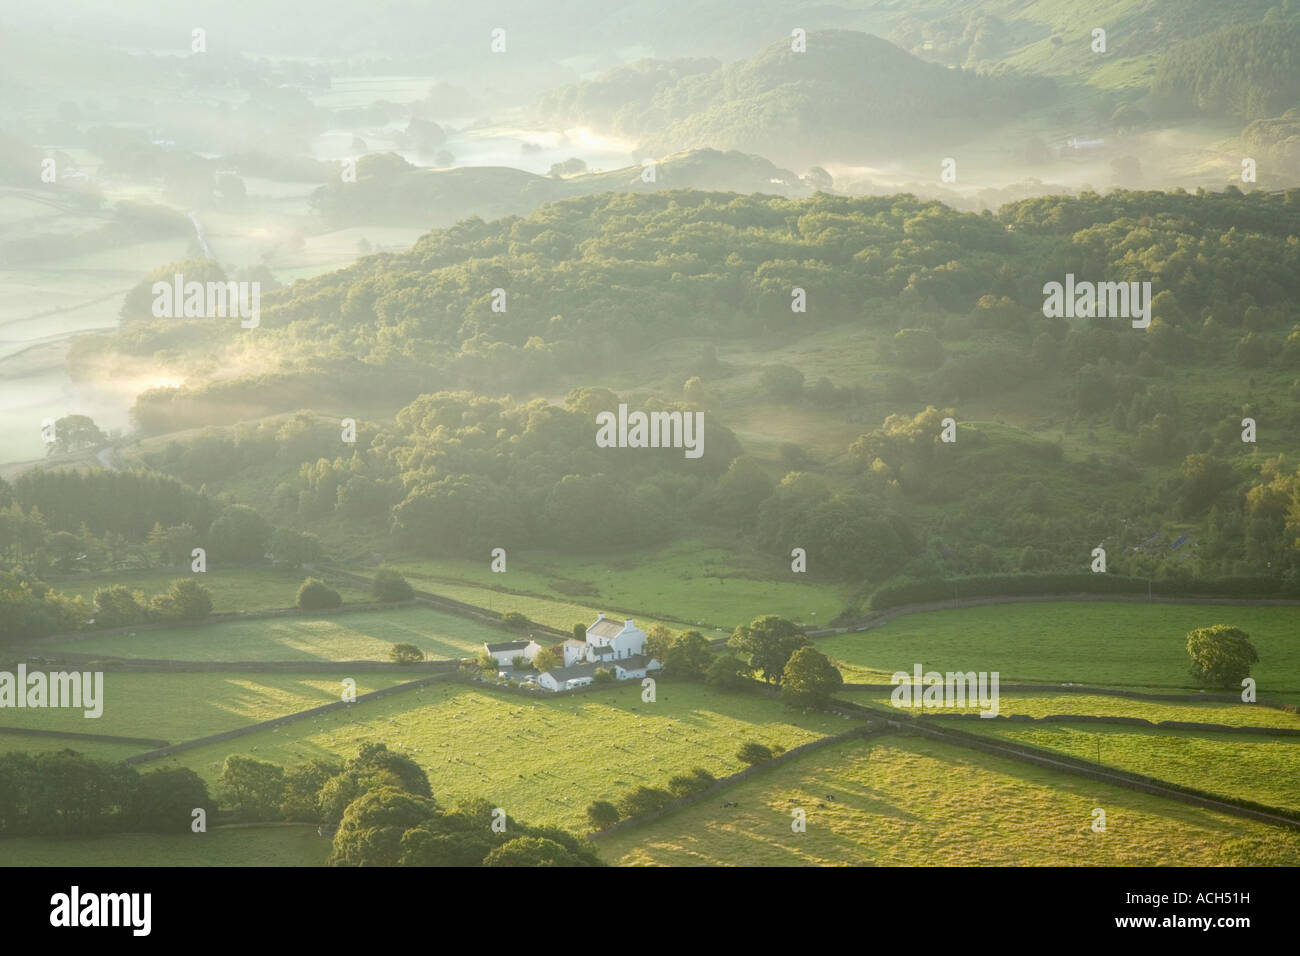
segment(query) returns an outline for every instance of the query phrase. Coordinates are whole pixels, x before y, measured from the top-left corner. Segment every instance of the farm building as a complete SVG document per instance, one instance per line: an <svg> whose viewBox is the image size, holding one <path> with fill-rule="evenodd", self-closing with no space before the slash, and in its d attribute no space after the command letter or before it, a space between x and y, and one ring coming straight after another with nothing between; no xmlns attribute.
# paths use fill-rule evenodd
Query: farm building
<svg viewBox="0 0 1300 956"><path fill-rule="evenodd" d="M523 655L530 663L542 647L534 640L525 641L517 640L515 641L483 644L486 650L500 665L507 666L511 665L516 656Z"/></svg>
<svg viewBox="0 0 1300 956"><path fill-rule="evenodd" d="M537 683L550 690L561 690L593 682L597 666L608 669L620 680L645 677L647 672L660 669L660 662L646 654L646 635L629 619L618 621L599 614L597 620L586 629L586 640L568 639L562 645L564 666L540 675Z"/></svg>

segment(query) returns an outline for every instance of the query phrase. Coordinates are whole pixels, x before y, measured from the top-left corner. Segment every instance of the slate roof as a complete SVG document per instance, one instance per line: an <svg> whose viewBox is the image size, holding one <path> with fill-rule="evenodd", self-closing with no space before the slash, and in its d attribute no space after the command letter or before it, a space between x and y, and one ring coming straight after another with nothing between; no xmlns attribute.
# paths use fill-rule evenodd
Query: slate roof
<svg viewBox="0 0 1300 956"><path fill-rule="evenodd" d="M489 653L495 653L514 650L522 651L528 647L531 642L529 641L516 640L516 641L493 643L485 643L485 647Z"/></svg>
<svg viewBox="0 0 1300 956"><path fill-rule="evenodd" d="M627 670L633 670L644 669L650 664L653 659L648 656L643 654L641 655L633 655L626 658L620 659L614 662L617 667Z"/></svg>
<svg viewBox="0 0 1300 956"><path fill-rule="evenodd" d="M581 663L566 667L556 668L547 672L553 679L562 684L569 680L587 677L593 677L598 666L593 663Z"/></svg>
<svg viewBox="0 0 1300 956"><path fill-rule="evenodd" d="M595 636L609 638L615 637L623 631L625 626L624 622L605 618L588 627L587 630L588 636Z"/></svg>

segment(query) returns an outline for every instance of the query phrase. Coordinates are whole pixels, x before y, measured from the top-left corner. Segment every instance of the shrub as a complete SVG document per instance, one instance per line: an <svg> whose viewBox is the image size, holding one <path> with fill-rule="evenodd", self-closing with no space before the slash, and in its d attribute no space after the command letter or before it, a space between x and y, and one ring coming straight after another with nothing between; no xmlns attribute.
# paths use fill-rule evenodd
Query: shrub
<svg viewBox="0 0 1300 956"><path fill-rule="evenodd" d="M1192 660L1192 675L1200 682L1210 686L1225 688L1239 686L1249 674L1251 665L1259 660L1257 652L1246 633L1235 627L1224 625L1216 625L1190 631L1187 638L1187 651Z"/></svg>
<svg viewBox="0 0 1300 956"><path fill-rule="evenodd" d="M592 827L597 830L604 830L616 824L620 818L618 810L613 804L607 801L594 801L587 809L587 818Z"/></svg>
<svg viewBox="0 0 1300 956"><path fill-rule="evenodd" d="M526 616L521 613L512 611L504 614L502 618L502 622L504 626L512 630L522 631L530 627L532 623Z"/></svg>
<svg viewBox="0 0 1300 956"><path fill-rule="evenodd" d="M390 569L380 569L376 574L371 584L370 591L377 601L386 602L395 602L412 600L414 596L413 588L402 575Z"/></svg>
<svg viewBox="0 0 1300 956"><path fill-rule="evenodd" d="M177 617L182 620L194 621L206 619L212 612L212 600L209 590L193 579L183 578L172 581L166 595Z"/></svg>
<svg viewBox="0 0 1300 956"><path fill-rule="evenodd" d="M600 683L610 682L614 680L614 674L609 668L597 668L593 676L594 681Z"/></svg>
<svg viewBox="0 0 1300 956"><path fill-rule="evenodd" d="M403 664L420 662L425 659L425 654L418 646L408 643L399 643L393 645L390 651L390 659L396 663Z"/></svg>
<svg viewBox="0 0 1300 956"><path fill-rule="evenodd" d="M747 742L739 748L737 755L740 760L746 764L753 765L772 759L774 755L772 749L762 744L755 742Z"/></svg>
<svg viewBox="0 0 1300 956"><path fill-rule="evenodd" d="M618 809L624 819L661 809L674 799L673 794L667 791L642 785L627 793L619 800Z"/></svg>
<svg viewBox="0 0 1300 956"><path fill-rule="evenodd" d="M676 797L682 797L701 792L707 789L716 781L713 775L702 768L697 768L687 774L680 774L672 776L668 782L668 788Z"/></svg>
<svg viewBox="0 0 1300 956"><path fill-rule="evenodd" d="M308 578L303 583L297 595L297 606L304 610L315 610L339 607L343 603L340 594L318 579Z"/></svg>

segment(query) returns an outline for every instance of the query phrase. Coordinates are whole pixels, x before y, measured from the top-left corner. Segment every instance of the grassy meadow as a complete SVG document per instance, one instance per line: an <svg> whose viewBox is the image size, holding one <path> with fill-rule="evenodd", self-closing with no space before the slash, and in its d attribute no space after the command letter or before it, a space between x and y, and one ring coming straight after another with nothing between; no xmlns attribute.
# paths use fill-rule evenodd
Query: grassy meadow
<svg viewBox="0 0 1300 956"><path fill-rule="evenodd" d="M1300 862L1300 834L913 737L890 737L838 744L751 778L719 796L599 841L603 859L621 865L1081 866L1295 865ZM1091 832L1093 808L1106 809L1107 832ZM807 812L807 832L792 832L792 809ZM724 800L739 805L723 809Z"/></svg>
<svg viewBox="0 0 1300 956"><path fill-rule="evenodd" d="M212 827L207 834L116 834L94 837L30 837L10 838L0 841L0 866L60 866L93 867L134 866L207 866L230 867L267 866L323 866L331 849L331 840L318 836L313 826Z"/></svg>
<svg viewBox="0 0 1300 956"><path fill-rule="evenodd" d="M1046 726L1018 726L999 723L991 727L973 721L960 728L1059 752L1204 791L1300 812L1300 739L1258 737L1219 732L1148 730L1118 726L1054 724Z"/></svg>
<svg viewBox="0 0 1300 956"><path fill-rule="evenodd" d="M300 587L308 574L302 570L242 567L225 569L210 569L197 578L211 594L214 614L231 613L293 607ZM80 595L90 602L96 590L117 585L144 592L148 596L166 591L172 581L193 576L187 567L173 569L127 572L50 580L56 590L69 595ZM366 590L356 587L334 584L346 604L368 603L373 600Z"/></svg>
<svg viewBox="0 0 1300 956"><path fill-rule="evenodd" d="M1085 715L1140 718L1152 721L1195 721L1233 726L1255 726L1300 729L1300 715L1255 704L1211 702L1195 703L1145 701L1103 695L1039 692L1018 692L1002 687L999 692L999 716L1024 715L1039 718L1052 715ZM858 703L892 707L889 690L844 689L836 694L837 698ZM978 704L950 709L959 712L979 712ZM922 713L921 708L911 708L908 713Z"/></svg>
<svg viewBox="0 0 1300 956"><path fill-rule="evenodd" d="M427 771L436 800L446 806L471 797L487 797L524 821L586 830L586 806L598 799L614 800L637 785L664 786L669 776L701 765L719 777L744 768L736 753L742 743L752 740L788 749L849 728L850 722L833 715L789 709L776 701L689 684L659 684L657 703L642 702L640 685L611 687L608 691L537 701L488 689L457 684L437 684L284 727L181 753L142 765L142 769L175 765L188 766L214 785L225 756L240 752L289 766L314 757L347 759L365 742L381 742L412 757Z"/></svg>
<svg viewBox="0 0 1300 956"><path fill-rule="evenodd" d="M1070 682L1134 688L1192 688L1186 645L1189 630L1224 622L1247 631L1261 658L1251 669L1262 698L1300 694L1300 607L1263 607L1065 601L982 606L905 615L872 630L817 639L816 646L839 664L847 682L887 683L893 671L911 672L917 662L927 670L998 671L1003 682Z"/></svg>
<svg viewBox="0 0 1300 956"><path fill-rule="evenodd" d="M205 736L341 700L343 675L228 673L132 673L112 671L104 673L104 704L101 718L86 718L78 708L6 709L0 716L0 725L35 729L161 739L174 743ZM353 676L358 695L417 678L419 673L360 673ZM68 740L62 746L80 750L81 740ZM138 746L127 752L146 749Z"/></svg>
<svg viewBox="0 0 1300 956"><path fill-rule="evenodd" d="M510 632L423 606L314 616L300 616L225 622L199 627L181 627L75 639L47 646L53 650L144 659L199 661L387 661L394 643L411 643L421 648L429 658L459 658L481 654L483 643L511 640Z"/></svg>
<svg viewBox="0 0 1300 956"><path fill-rule="evenodd" d="M778 614L811 627L835 617L843 608L846 595L844 586L801 580L791 573L788 562L766 561L758 555L695 540L679 540L661 549L587 559L541 552L510 553L505 574L490 572L489 562L414 560L393 562L393 566L421 588L499 610L518 610L541 622L568 628L577 620L590 620L596 611L626 609L640 619L662 621L675 630L691 627L731 629L763 613ZM491 591L502 586L524 593L519 595Z"/></svg>

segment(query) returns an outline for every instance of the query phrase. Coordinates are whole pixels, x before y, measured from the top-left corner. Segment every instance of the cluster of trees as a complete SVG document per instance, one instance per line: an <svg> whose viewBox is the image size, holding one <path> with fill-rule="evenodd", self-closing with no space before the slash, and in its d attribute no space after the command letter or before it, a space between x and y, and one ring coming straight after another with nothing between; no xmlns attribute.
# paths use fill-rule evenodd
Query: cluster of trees
<svg viewBox="0 0 1300 956"><path fill-rule="evenodd" d="M842 676L827 657L813 647L797 624L774 615L765 615L736 628L728 641L728 647L739 654L743 665L736 667L737 658L726 654L716 660L708 675L710 683L725 685L737 675L757 674L766 684L780 686L782 699L793 706L810 707L824 706L843 683Z"/></svg>
<svg viewBox="0 0 1300 956"><path fill-rule="evenodd" d="M205 559L228 564L261 563L269 552L275 563L296 567L320 558L322 544L313 534L272 526L256 510L240 504L225 504L167 474L149 470L112 471L33 468L22 473L11 486L0 479L0 568L27 567L40 574L120 568L180 567L191 563L194 548L204 548Z"/></svg>
<svg viewBox="0 0 1300 956"><path fill-rule="evenodd" d="M153 621L201 621L212 613L212 602L210 591L192 578L183 578L172 581L167 591L157 594L147 601L142 593L120 585L97 589L93 596L93 625L98 628L122 627Z"/></svg>
<svg viewBox="0 0 1300 956"><path fill-rule="evenodd" d="M317 758L289 768L243 755L231 755L224 761L218 785L223 800L241 820L312 822L337 826L330 864L346 866L456 866L601 865L591 848L561 828L531 827L499 813L486 799L471 800L445 811L434 800L426 773L409 757L389 750L384 744L363 744L356 756L341 764Z"/></svg>
<svg viewBox="0 0 1300 956"><path fill-rule="evenodd" d="M666 789L640 785L621 796L616 803L603 800L594 801L587 809L587 817L594 830L608 829L621 820L662 809L674 800L704 791L716 783L716 777L705 768L697 767L686 773L672 775L667 782Z"/></svg>
<svg viewBox="0 0 1300 956"><path fill-rule="evenodd" d="M620 397L601 388L574 391L563 407L447 391L415 398L389 430L362 426L355 446L340 446L336 424L303 418L174 442L149 462L192 483L225 481L246 468L268 468L284 476L272 495L277 521L391 528L396 545L424 555L477 555L502 544L588 553L597 542L647 547L699 521L741 531L773 556L805 547L814 570L875 586L896 572L918 577L1078 568L1080 539L1102 540L1136 572L1150 556L1131 550L1170 520L1198 524L1197 547L1158 561L1224 576L1297 566L1275 495L1247 504L1248 489L1274 482L1244 460L1240 418L1267 412L1271 428L1300 428L1300 413L1249 397L1250 375L1300 374L1300 254L1290 237L1300 233L1300 192L1246 194L1231 188L1216 194L1133 192L1028 199L1007 205L995 216L963 213L909 196L780 198L688 192L583 197L489 224L471 219L426 237L409 252L369 260L268 296L258 340L286 358L267 386L237 378L207 388L159 393L157 408L190 407L191 400L243 415L245 400L303 403L368 383L382 396L417 394L429 381L498 391L503 380L522 390L572 377L681 333L731 340L770 331L864 321L879 332L880 354L894 369L868 385L807 384L799 369L776 364L759 375L763 396L866 422L882 400L905 410L854 442L845 461L821 469L794 447L781 474L747 457L730 432L710 416L704 458L692 461L670 450L607 453L593 444L594 412L616 408ZM1065 411L1067 433L1105 434L1095 460L1066 460L1061 444L987 422L961 424L960 456L936 451L937 419L975 399L986 404L1013 389L1025 400ZM1043 282L1069 274L1154 283L1151 328L1135 331L1127 319L1049 319L1042 316ZM1243 380L1242 394L1223 402L1181 399L1188 369L1226 367ZM169 345L169 327L141 320L108 340L138 356ZM685 407L697 409L709 384L692 378ZM791 313L790 289L808 290L809 312ZM696 378L725 375L714 360ZM504 312L494 307L497 287L508 295Z"/></svg>
<svg viewBox="0 0 1300 956"><path fill-rule="evenodd" d="M1232 26L1195 38L1172 48L1159 61L1150 92L1151 101L1164 116L1174 118L1200 113L1246 121L1275 116L1292 107L1300 97L1300 79L1294 66L1300 50L1300 24L1276 19L1269 22Z"/></svg>
<svg viewBox="0 0 1300 956"><path fill-rule="evenodd" d="M148 599L143 592L119 585L96 589L89 604L80 595L63 595L43 581L18 568L12 571L0 571L0 644L62 632L68 632L85 628L115 628L151 622L201 621L213 612L210 591L191 577L173 580L168 589Z"/></svg>
<svg viewBox="0 0 1300 956"><path fill-rule="evenodd" d="M190 831L196 808L210 814L216 807L203 780L187 768L165 768L141 774L128 764L97 760L71 750L33 754L18 752L0 753L0 836L75 836L127 831L174 833Z"/></svg>

